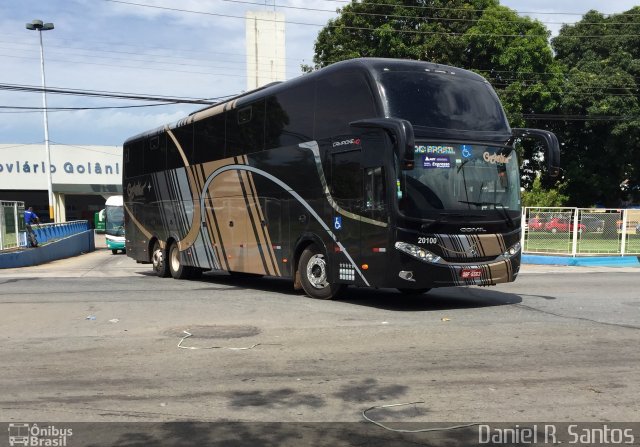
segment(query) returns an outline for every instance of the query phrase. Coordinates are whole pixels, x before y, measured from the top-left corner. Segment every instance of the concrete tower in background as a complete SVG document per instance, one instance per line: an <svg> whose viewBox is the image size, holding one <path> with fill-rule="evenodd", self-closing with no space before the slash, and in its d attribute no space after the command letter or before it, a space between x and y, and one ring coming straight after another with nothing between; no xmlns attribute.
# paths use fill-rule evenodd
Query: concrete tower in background
<svg viewBox="0 0 640 447"><path fill-rule="evenodd" d="M285 33L284 14L268 11L247 11L246 19L247 89L251 90L272 82L286 80L285 47Z"/></svg>

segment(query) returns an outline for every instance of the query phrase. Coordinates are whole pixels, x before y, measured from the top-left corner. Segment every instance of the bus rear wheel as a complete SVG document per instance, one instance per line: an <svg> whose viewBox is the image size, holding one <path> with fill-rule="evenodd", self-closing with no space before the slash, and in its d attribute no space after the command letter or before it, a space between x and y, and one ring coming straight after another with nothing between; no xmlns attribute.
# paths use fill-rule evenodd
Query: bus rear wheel
<svg viewBox="0 0 640 447"><path fill-rule="evenodd" d="M161 247L159 241L155 241L152 251L152 262L153 270L157 276L165 278L169 276L170 272L166 260L165 251Z"/></svg>
<svg viewBox="0 0 640 447"><path fill-rule="evenodd" d="M298 268L300 275L300 280L303 288L307 295L313 298L322 299L334 299L343 287L339 284L333 284L328 281L326 257L322 250L315 245L309 245L303 252L300 258Z"/></svg>
<svg viewBox="0 0 640 447"><path fill-rule="evenodd" d="M193 279L201 276L202 270L198 268L184 265L181 261L180 252L178 244L174 242L169 248L168 263L170 274L174 279Z"/></svg>
<svg viewBox="0 0 640 447"><path fill-rule="evenodd" d="M175 279L184 279L188 278L189 269L182 264L180 257L180 252L177 243L172 243L169 248L168 253L168 263L171 276Z"/></svg>

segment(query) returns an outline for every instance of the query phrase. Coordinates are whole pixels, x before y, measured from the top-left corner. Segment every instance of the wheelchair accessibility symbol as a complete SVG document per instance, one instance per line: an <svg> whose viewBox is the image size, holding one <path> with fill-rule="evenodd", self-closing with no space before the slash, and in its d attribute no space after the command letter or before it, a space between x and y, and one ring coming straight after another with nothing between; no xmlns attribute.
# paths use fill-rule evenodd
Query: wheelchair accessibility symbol
<svg viewBox="0 0 640 447"><path fill-rule="evenodd" d="M341 230L342 226L342 217L340 216L338 216L333 218L334 229L337 230Z"/></svg>
<svg viewBox="0 0 640 447"><path fill-rule="evenodd" d="M462 145L461 148L462 156L465 158L470 158L472 155L472 147L468 145Z"/></svg>

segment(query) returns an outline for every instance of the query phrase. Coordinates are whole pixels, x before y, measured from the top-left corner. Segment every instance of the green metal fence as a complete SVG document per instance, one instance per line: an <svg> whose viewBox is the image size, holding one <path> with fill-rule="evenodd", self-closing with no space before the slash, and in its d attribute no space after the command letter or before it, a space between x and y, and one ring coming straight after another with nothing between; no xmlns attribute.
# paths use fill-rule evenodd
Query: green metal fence
<svg viewBox="0 0 640 447"><path fill-rule="evenodd" d="M18 247L25 244L23 243L25 229L24 224L24 202L0 201L0 250L4 250Z"/></svg>
<svg viewBox="0 0 640 447"><path fill-rule="evenodd" d="M577 255L640 255L640 210L634 209L592 209L570 208L524 208L523 213L523 252L528 253Z"/></svg>

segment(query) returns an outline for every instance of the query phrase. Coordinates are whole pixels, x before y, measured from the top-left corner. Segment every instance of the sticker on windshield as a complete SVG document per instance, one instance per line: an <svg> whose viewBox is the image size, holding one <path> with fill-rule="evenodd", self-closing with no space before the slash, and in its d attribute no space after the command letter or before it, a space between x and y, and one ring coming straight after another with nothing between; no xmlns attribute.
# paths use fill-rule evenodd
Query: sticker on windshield
<svg viewBox="0 0 640 447"><path fill-rule="evenodd" d="M463 157L466 158L470 158L473 156L472 147L473 146L467 145L461 145L461 152Z"/></svg>
<svg viewBox="0 0 640 447"><path fill-rule="evenodd" d="M449 156L434 156L425 155L423 158L423 165L422 163L423 168L451 168L451 162Z"/></svg>
<svg viewBox="0 0 640 447"><path fill-rule="evenodd" d="M493 164L505 164L509 162L509 161L512 157L512 155L505 156L500 154L491 154L488 152L484 152L483 155L483 159L487 162Z"/></svg>
<svg viewBox="0 0 640 447"><path fill-rule="evenodd" d="M455 155L455 150L452 146L440 145L416 145L414 151L415 153L420 154L448 154Z"/></svg>

